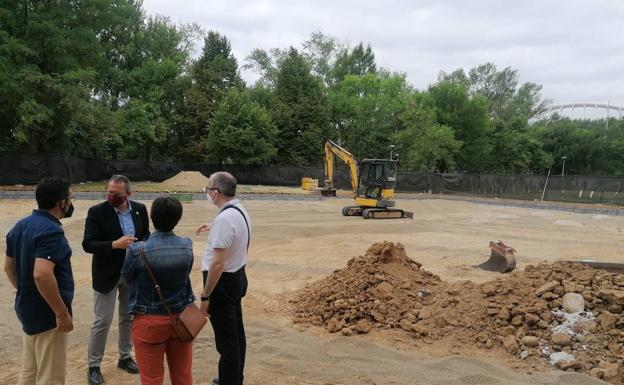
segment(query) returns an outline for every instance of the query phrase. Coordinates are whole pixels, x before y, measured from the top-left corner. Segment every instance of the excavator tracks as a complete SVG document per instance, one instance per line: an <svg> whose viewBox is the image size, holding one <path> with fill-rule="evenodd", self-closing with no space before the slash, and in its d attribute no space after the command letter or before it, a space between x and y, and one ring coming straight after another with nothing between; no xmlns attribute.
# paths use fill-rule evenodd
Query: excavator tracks
<svg viewBox="0 0 624 385"><path fill-rule="evenodd" d="M362 217L365 219L398 219L406 217L405 212L399 209L377 208L370 208L362 210Z"/></svg>
<svg viewBox="0 0 624 385"><path fill-rule="evenodd" d="M392 219L409 218L413 218L413 213L398 209L384 208L368 208L360 206L346 206L342 208L342 214L345 216L361 216L365 219Z"/></svg>
<svg viewBox="0 0 624 385"><path fill-rule="evenodd" d="M345 216L361 216L364 209L363 207L359 206L346 206L342 208L342 214Z"/></svg>

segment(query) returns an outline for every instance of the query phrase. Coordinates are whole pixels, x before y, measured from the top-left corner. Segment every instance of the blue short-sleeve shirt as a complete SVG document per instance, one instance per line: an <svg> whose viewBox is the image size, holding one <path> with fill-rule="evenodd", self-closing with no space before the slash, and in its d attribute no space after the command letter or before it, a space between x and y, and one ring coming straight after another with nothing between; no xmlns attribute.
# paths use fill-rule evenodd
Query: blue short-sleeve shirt
<svg viewBox="0 0 624 385"><path fill-rule="evenodd" d="M56 328L55 314L40 294L36 286L33 274L35 258L43 258L49 260L55 264L54 271L61 297L71 313L71 305L74 293L74 282L70 259L72 253L59 220L44 210L33 210L32 215L22 219L11 229L6 238L7 247L6 256L15 258L18 288L15 300L15 310L26 334L32 335Z"/></svg>

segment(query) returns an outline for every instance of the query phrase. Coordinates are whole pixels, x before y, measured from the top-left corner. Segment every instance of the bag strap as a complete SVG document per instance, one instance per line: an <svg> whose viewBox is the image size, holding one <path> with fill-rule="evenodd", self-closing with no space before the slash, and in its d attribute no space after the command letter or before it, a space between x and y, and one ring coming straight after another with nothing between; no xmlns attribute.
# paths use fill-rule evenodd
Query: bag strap
<svg viewBox="0 0 624 385"><path fill-rule="evenodd" d="M162 295L160 286L157 282L153 272L147 260L147 258L144 252L144 242L142 242L140 248L140 254L144 264L153 283L156 291L160 299L162 304L166 310L170 317L174 317L173 316L168 307Z"/></svg>
<svg viewBox="0 0 624 385"><path fill-rule="evenodd" d="M241 209L233 205L227 205L220 211L222 212L226 210L231 208L234 209L240 213L245 221L248 231L248 235L247 250L249 250L250 242L250 235L251 237L250 231L249 224L247 219L245 215Z"/></svg>

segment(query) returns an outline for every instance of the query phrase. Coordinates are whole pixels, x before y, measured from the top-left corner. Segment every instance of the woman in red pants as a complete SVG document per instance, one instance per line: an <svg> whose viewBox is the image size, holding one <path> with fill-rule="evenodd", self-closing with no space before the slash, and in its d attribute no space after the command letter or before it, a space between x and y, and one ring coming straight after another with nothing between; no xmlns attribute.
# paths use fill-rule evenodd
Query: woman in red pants
<svg viewBox="0 0 624 385"><path fill-rule="evenodd" d="M178 200L170 197L159 197L152 204L150 216L155 229L147 241L132 244L128 249L122 273L130 287L129 312L134 315L132 327L132 337L135 347L136 357L142 385L162 385L164 377L164 356L166 354L172 385L192 385L192 341L182 343L175 333L171 322L172 318L169 312L174 316L181 312L195 300L189 276L194 259L191 239L177 236L172 231L182 216L183 208ZM163 304L157 293L144 261L143 255L147 261L161 290L167 309Z"/></svg>

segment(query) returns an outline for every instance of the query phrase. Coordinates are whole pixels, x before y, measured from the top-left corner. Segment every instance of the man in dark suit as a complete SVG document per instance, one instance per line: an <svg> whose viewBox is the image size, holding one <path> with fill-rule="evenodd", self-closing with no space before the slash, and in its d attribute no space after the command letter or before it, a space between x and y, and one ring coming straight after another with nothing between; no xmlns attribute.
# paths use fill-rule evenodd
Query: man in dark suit
<svg viewBox="0 0 624 385"><path fill-rule="evenodd" d="M90 335L88 351L88 381L90 385L99 385L105 383L100 369L109 329L113 319L116 297L119 301L119 337L118 341L119 355L118 367L134 374L138 373L138 368L132 356L131 321L128 311L129 290L121 277L121 270L124 263L127 247L136 240L145 241L149 236L149 221L146 206L138 202L129 200L131 194L130 181L124 175L113 175L107 184L107 200L90 208L86 219L84 236L82 245L85 251L93 254L92 265L92 284L94 291L94 309L95 317Z"/></svg>

